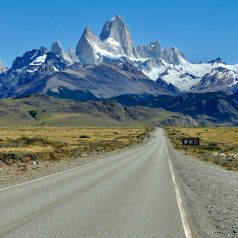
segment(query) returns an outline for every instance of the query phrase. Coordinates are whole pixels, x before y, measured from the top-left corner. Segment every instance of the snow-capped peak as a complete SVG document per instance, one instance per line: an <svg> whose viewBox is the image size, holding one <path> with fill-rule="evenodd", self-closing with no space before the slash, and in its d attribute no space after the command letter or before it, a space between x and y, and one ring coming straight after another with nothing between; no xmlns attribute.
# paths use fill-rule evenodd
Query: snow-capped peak
<svg viewBox="0 0 238 238"><path fill-rule="evenodd" d="M151 42L148 46L141 46L136 49L132 39L127 25L124 21L122 17L117 15L113 19L109 20L104 24L100 37L97 37L89 27L85 29L79 42L76 49L76 54L82 64L98 64L104 62L109 62L117 60L122 61L129 61L137 65L139 69L143 70L143 65L146 61L150 66L151 68L159 65L161 60L165 61L166 63L179 65L184 58L184 55L176 48L174 47L166 49L162 49L158 41Z"/></svg>
<svg viewBox="0 0 238 238"><path fill-rule="evenodd" d="M152 79L155 80L163 74L166 80L167 79L166 75L173 71L173 76L177 74L181 75L181 71L184 74L192 75L192 73L181 70L181 68L181 64L191 68L184 56L176 47L174 47L163 49L158 41L151 42L148 46L139 46L136 50L128 28L121 16L116 16L104 24L100 37L97 37L89 27L85 29L76 49L76 54L82 64L98 64L104 62L108 63L118 61L124 62L127 61L134 65ZM179 88L182 90L186 90L199 81L192 81L185 79L190 83ZM182 81L179 76L176 87L185 83ZM197 78L197 74L196 76L186 76L189 77ZM173 83L172 77L170 81L169 83Z"/></svg>
<svg viewBox="0 0 238 238"><path fill-rule="evenodd" d="M224 64L222 67L215 68L211 70L212 71L206 74L205 74L201 81L197 84L192 87L192 90L201 92L203 91L207 92L208 91L217 91L224 90L224 88L230 88L231 90L238 85L238 71L234 71L235 69L232 70L227 68L226 68Z"/></svg>
<svg viewBox="0 0 238 238"><path fill-rule="evenodd" d="M217 65L221 64L225 64L226 66L226 63L219 57L215 59L208 62L208 63L213 64L217 64Z"/></svg>
<svg viewBox="0 0 238 238"><path fill-rule="evenodd" d="M30 67L33 71L33 68L37 68L45 62L47 55L47 49L43 47L39 48L41 49L35 49L31 51L27 51L22 57L17 57L14 61L12 65L11 70L15 71L16 72L22 72L25 68Z"/></svg>
<svg viewBox="0 0 238 238"><path fill-rule="evenodd" d="M178 88L182 91L189 91L192 87L200 82L204 76L204 75L208 74L215 69L217 69L217 64L211 63L206 63L194 64L190 63L183 58L181 58L181 60L180 64L176 65L174 64L170 64L164 61L159 65L156 65L150 69L149 70L145 69L144 72L149 77L154 80L158 78L172 84ZM226 65L221 63L219 66L226 69L230 70L234 72L238 72L238 65Z"/></svg>

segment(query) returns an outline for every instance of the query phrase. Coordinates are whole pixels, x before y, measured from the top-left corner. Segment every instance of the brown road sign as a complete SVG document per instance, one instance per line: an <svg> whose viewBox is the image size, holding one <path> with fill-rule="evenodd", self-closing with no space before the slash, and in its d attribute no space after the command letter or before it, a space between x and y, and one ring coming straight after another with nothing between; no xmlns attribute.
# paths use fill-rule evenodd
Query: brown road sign
<svg viewBox="0 0 238 238"><path fill-rule="evenodd" d="M200 144L200 138L183 138L182 141L182 145L189 146L199 146Z"/></svg>

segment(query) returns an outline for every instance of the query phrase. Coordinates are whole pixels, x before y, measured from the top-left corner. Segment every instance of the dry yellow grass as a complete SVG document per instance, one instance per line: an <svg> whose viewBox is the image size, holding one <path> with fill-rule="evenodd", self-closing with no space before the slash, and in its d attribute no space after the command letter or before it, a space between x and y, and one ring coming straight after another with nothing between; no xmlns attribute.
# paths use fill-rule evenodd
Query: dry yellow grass
<svg viewBox="0 0 238 238"><path fill-rule="evenodd" d="M45 152L43 153L49 152L53 152L53 150L52 146L29 146L25 147L21 146L22 147L8 147L0 148L0 153L40 153Z"/></svg>
<svg viewBox="0 0 238 238"><path fill-rule="evenodd" d="M68 128L56 127L51 127L45 128L39 127L41 128L0 128L0 138L4 140L9 139L18 139L22 137L39 138L43 138L52 141L58 141L73 144L83 141L104 141L116 139L123 140L128 140L130 136L135 137L140 134L145 132L145 129L129 128L74 128L66 127ZM90 138L79 138L84 135L88 136Z"/></svg>
<svg viewBox="0 0 238 238"><path fill-rule="evenodd" d="M222 127L208 128L199 127L195 128L170 128L176 131L177 130L185 135L187 135L191 137L197 137L201 138L203 144L204 143L209 143L213 142L226 145L229 146L237 146L238 148L238 128L232 127Z"/></svg>
<svg viewBox="0 0 238 238"><path fill-rule="evenodd" d="M194 155L199 159L218 164L228 169L234 170L238 170L238 128L234 127L202 127L190 128L168 127L166 129L169 137L171 141L177 149L182 150ZM191 147L182 146L182 137L199 137L201 140L201 145L197 147Z"/></svg>
<svg viewBox="0 0 238 238"><path fill-rule="evenodd" d="M64 127L66 128L58 127L40 127L34 128L30 127L28 128L0 128L0 160L5 162L17 158L21 158L25 156L43 159L57 159L68 158L74 156L89 156L119 149L141 142L146 137L150 130L143 128L86 128Z"/></svg>

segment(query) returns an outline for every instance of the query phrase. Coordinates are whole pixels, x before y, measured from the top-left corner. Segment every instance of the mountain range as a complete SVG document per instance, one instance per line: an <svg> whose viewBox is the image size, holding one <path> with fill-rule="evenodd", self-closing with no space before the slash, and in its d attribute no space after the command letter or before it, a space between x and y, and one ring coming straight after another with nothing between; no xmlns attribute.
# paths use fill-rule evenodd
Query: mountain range
<svg viewBox="0 0 238 238"><path fill-rule="evenodd" d="M36 94L42 94L57 97L62 99L83 100L91 100L98 101L112 98L116 100L122 97L129 101L125 104L130 104L130 99L133 103L135 95L144 100L137 100L144 106L161 107L171 111L177 111L196 118L202 122L198 115L205 109L194 102L206 98L206 104L210 99L217 102L217 110L230 101L229 95L235 100L238 90L238 65L228 65L219 57L207 63L192 63L187 60L184 54L175 47L163 48L158 41L153 41L146 45L135 46L127 24L121 16L115 16L104 24L101 34L97 36L90 27L86 27L77 45L75 51L71 46L65 52L59 41L55 41L49 50L44 47L27 51L22 56L16 57L10 68L6 69L0 60L0 99L13 98ZM184 102L180 97L185 95L189 98L193 98L190 104ZM205 112L205 117L206 124L212 117L212 113ZM234 113L231 120L226 123L235 123L238 119ZM191 113L194 107L200 108L197 113ZM220 91L225 94L221 104ZM170 102L170 106L163 103L165 99ZM238 110L233 102L232 110ZM187 108L182 111L180 107Z"/></svg>
<svg viewBox="0 0 238 238"><path fill-rule="evenodd" d="M167 49L163 49L158 41L151 42L146 46L139 45L141 46L136 47L132 39L128 27L121 16L115 16L114 18L106 22L99 37L96 36L89 27L86 28L76 48L76 54L83 64L96 64L105 63L128 62L136 67L151 79L155 81L158 80L162 80L178 88L181 92L185 91L189 91L202 80L206 81L207 75L214 71L218 71L218 68L222 68L226 69L226 72L219 71L219 77L222 78L227 79L227 75L231 76L236 81L232 85L224 79L224 85L232 89L237 82L236 77L238 70L238 65L227 65L219 58L216 59L207 63L193 64L187 61L183 53L180 52L177 48L173 47ZM215 90L219 91L221 86L217 86ZM199 87L195 87L195 90L199 90ZM210 89L214 90L213 84Z"/></svg>
<svg viewBox="0 0 238 238"><path fill-rule="evenodd" d="M228 65L219 58L207 63L200 63L196 64L188 62L183 54L175 46L164 50L158 41L154 41L145 46L141 45L136 47L131 36L128 25L126 24L121 16L116 16L105 23L99 36L93 33L90 27L86 27L78 43L75 52L71 46L65 53L59 41L54 42L50 50L43 47L39 49L35 49L27 52L22 56L15 59L10 69L6 70L0 62L0 98L14 97L32 93L47 93L56 95L58 93L60 97L64 97L75 98L76 93L80 99L79 93L86 97L108 98L124 94L132 93L165 94L175 94L183 92L203 92L226 91L232 93L237 91L238 84L238 65ZM108 77L110 69L113 73Z"/></svg>

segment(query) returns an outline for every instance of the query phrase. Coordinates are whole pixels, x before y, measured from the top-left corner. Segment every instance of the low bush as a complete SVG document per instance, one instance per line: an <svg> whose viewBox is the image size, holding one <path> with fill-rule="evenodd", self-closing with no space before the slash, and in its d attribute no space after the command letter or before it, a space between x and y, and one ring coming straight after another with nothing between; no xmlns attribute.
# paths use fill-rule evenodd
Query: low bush
<svg viewBox="0 0 238 238"><path fill-rule="evenodd" d="M79 138L90 138L90 136L84 135L80 135Z"/></svg>

